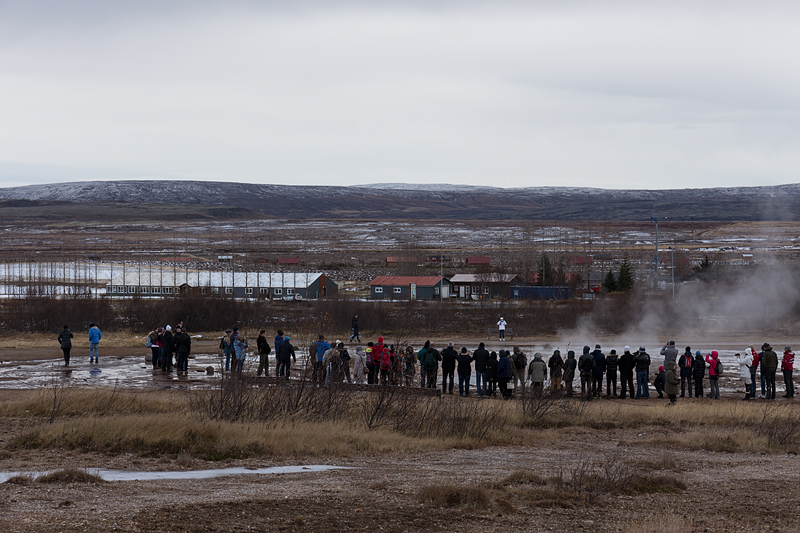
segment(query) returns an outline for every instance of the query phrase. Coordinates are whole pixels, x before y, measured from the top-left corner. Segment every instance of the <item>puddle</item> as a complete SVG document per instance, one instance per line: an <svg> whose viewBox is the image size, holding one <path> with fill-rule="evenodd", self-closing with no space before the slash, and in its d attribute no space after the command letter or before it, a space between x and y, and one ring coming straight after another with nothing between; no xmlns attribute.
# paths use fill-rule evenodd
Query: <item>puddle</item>
<svg viewBox="0 0 800 533"><path fill-rule="evenodd" d="M349 469L353 467L346 467L327 465L307 465L303 466L285 466L253 469L244 467L237 467L217 469L186 471L162 471L158 472L97 469L87 469L89 473L96 475L107 481L141 481L164 480L194 480L239 475L248 475L255 474L268 475L313 472L322 472L332 470ZM53 471L44 471L42 472L0 472L0 483L4 482L15 475L28 474L37 477Z"/></svg>

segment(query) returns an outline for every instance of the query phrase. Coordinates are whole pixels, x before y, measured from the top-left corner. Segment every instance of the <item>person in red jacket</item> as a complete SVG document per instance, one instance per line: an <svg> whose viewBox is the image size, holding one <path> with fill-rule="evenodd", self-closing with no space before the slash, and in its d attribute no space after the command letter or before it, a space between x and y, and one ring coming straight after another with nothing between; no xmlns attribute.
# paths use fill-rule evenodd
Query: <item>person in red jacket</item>
<svg viewBox="0 0 800 533"><path fill-rule="evenodd" d="M706 355L705 360L709 365L708 371L709 373L710 395L709 397L713 399L719 399L719 374L720 376L719 367L719 355L717 351L711 351L711 353Z"/></svg>
<svg viewBox="0 0 800 533"><path fill-rule="evenodd" d="M793 372L794 354L791 350L791 346L785 346L783 357L781 364L781 370L783 373L786 392L783 398L792 398L794 395L794 388L792 376Z"/></svg>
<svg viewBox="0 0 800 533"><path fill-rule="evenodd" d="M392 369L392 362L391 355L390 351L388 347L383 347L380 357L380 381L382 385L388 385L391 379Z"/></svg>

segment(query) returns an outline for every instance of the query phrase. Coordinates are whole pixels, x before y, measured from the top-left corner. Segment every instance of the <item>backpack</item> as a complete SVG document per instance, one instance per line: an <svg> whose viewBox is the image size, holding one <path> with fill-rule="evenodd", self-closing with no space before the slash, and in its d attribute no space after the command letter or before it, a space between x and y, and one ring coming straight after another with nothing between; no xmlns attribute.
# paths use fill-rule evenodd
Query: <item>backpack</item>
<svg viewBox="0 0 800 533"><path fill-rule="evenodd" d="M717 377L721 376L723 373L723 366L721 360L717 359L716 372Z"/></svg>
<svg viewBox="0 0 800 533"><path fill-rule="evenodd" d="M384 352L381 357L381 364L380 368L383 370L387 370L391 369L391 354L387 352Z"/></svg>
<svg viewBox="0 0 800 533"><path fill-rule="evenodd" d="M518 369L524 369L526 365L526 359L524 355L520 352L515 354L514 355L514 359L515 367Z"/></svg>
<svg viewBox="0 0 800 533"><path fill-rule="evenodd" d="M431 367L436 365L436 359L434 355L430 349L428 349L425 354L423 359L423 363L425 366L429 366Z"/></svg>
<svg viewBox="0 0 800 533"><path fill-rule="evenodd" d="M220 350L224 350L226 345L224 341L224 337L223 336L220 340L219 347Z"/></svg>

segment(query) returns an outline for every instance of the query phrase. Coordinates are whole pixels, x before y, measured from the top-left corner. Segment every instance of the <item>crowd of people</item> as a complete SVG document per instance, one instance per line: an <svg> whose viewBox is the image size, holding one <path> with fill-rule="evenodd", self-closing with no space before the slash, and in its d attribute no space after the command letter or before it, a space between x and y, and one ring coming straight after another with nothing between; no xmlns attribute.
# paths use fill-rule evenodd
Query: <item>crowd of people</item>
<svg viewBox="0 0 800 533"><path fill-rule="evenodd" d="M673 403L680 397L720 399L719 380L723 374L739 379L744 387L744 401L756 398L760 380L760 398L776 399L776 372L781 368L785 389L784 398L794 398L793 370L794 356L790 346L786 346L781 357L765 342L759 352L751 345L735 355L738 368L725 371L716 349L704 354L687 346L681 355L674 341L667 342L658 353L663 359L656 373L650 370L656 365L643 345L635 351L624 345L621 355L613 348L606 355L598 343L593 349L585 345L580 356L568 349L565 360L556 348L546 362L541 353L535 352L530 361L521 349L489 351L482 341L472 352L466 346L457 351L452 342L440 351L434 342L428 341L418 350L408 345L397 348L380 337L364 346L356 346L352 357L347 346L338 340L330 344L322 333L309 347L308 360L312 370L312 379L324 386L337 382L415 386L434 389L441 384L442 394L454 394L457 374L459 396L470 396L472 391L479 397L499 397L509 399L529 385L533 395L543 394L548 379L551 393L574 397L574 381L580 382L580 399L587 401L603 397L626 399L649 399L651 382L659 399L665 396ZM152 351L152 368L171 373L174 363L178 373L187 373L192 341L181 321L173 328L169 325L155 328L148 334L146 344ZM275 376L289 379L292 365L297 359L290 337L279 329L271 345L262 329L255 343L259 361L256 377L271 375L269 358L274 346ZM219 342L220 354L224 361L224 370L242 377L249 347L248 337L236 327L225 331ZM63 352L65 365L69 366L73 335L66 324L57 339ZM98 347L102 334L94 323L89 328L90 362L99 363ZM355 315L350 341L359 340L358 319ZM471 390L473 371L475 379Z"/></svg>

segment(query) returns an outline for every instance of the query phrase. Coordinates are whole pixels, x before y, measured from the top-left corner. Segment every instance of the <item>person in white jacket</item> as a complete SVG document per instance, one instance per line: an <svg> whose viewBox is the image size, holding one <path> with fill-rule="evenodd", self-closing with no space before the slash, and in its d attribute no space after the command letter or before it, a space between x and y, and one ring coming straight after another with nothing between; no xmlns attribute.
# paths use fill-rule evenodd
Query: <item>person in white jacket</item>
<svg viewBox="0 0 800 533"><path fill-rule="evenodd" d="M365 382L366 374L366 353L359 345L356 349L356 353L354 361L353 375L355 383L359 384L363 384Z"/></svg>
<svg viewBox="0 0 800 533"><path fill-rule="evenodd" d="M749 347L745 348L743 356L738 353L736 354L737 361L740 365L740 374L745 387L745 394L743 400L750 400L751 371L753 360L750 349Z"/></svg>
<svg viewBox="0 0 800 533"><path fill-rule="evenodd" d="M507 323L502 316L500 319L497 323L498 328L499 332L499 338L500 342L505 340L504 336Z"/></svg>

